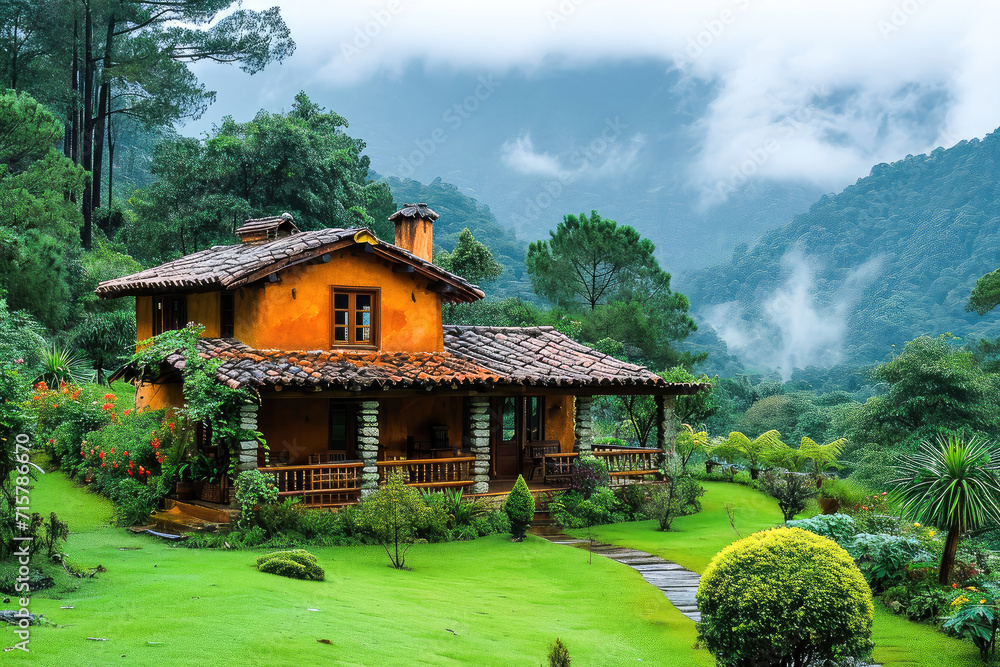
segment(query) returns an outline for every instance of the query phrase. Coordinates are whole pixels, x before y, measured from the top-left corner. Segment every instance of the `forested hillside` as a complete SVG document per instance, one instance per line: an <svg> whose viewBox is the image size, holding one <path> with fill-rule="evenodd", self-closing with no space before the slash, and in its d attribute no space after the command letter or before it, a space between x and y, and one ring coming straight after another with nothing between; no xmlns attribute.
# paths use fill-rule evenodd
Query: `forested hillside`
<svg viewBox="0 0 1000 667"><path fill-rule="evenodd" d="M738 247L730 263L695 272L679 285L691 298L694 312L716 329L731 350L756 367L778 367L787 379L794 367L868 363L885 359L909 340L926 333L950 332L963 338L1000 336L1000 317L966 312L964 307L977 278L1000 266L1000 163L1000 131L980 140L964 141L951 148L875 166L869 175L836 195L825 196L788 225L767 234L754 248Z"/></svg>

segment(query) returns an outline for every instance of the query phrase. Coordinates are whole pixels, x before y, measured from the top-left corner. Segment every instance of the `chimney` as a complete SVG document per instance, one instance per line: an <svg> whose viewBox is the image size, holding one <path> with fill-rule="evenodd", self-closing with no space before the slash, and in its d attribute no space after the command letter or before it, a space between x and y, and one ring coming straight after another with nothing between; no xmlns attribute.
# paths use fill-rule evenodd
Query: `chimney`
<svg viewBox="0 0 1000 667"><path fill-rule="evenodd" d="M424 203L407 203L398 211L388 218L395 223L395 233L394 244L429 262L432 261L433 237L432 224L439 216Z"/></svg>

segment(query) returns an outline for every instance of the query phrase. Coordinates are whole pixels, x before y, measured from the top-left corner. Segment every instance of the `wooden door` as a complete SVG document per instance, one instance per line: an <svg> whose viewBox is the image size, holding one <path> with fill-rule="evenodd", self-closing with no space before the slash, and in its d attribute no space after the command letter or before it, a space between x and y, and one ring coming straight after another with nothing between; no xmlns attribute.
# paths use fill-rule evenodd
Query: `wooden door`
<svg viewBox="0 0 1000 667"><path fill-rule="evenodd" d="M494 411L493 448L493 477L500 478L514 478L520 472L524 429L523 400L518 397L504 397L496 399Z"/></svg>

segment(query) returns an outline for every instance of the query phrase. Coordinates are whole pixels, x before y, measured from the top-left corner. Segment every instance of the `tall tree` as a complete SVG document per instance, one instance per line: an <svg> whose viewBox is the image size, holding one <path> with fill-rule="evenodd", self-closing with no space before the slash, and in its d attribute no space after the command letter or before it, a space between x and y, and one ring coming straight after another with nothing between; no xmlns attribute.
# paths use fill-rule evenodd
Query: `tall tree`
<svg viewBox="0 0 1000 667"><path fill-rule="evenodd" d="M601 217L595 210L589 215L566 215L555 231L550 231L550 240L533 242L529 245L526 266L536 293L570 314L573 321L580 321L583 341L590 344L607 339L622 342L627 359L663 368L682 364L690 366L704 359L704 355L681 354L673 346L698 328L687 313L690 304L684 295L673 292L670 287L671 275L662 270L654 256L654 245L632 228Z"/></svg>
<svg viewBox="0 0 1000 667"><path fill-rule="evenodd" d="M7 79L36 94L54 78L34 76L38 71L57 72L64 92L50 96L64 102L66 154L94 175L84 192L81 202L84 221L80 236L85 249L91 245L93 211L100 205L105 139L111 114L130 114L150 126L165 126L179 119L199 116L215 96L196 80L188 65L206 60L222 63L235 63L252 75L271 62L280 61L292 53L295 45L277 7L261 11L237 10L219 18L236 0L43 0L39 3L20 0L0 1L0 66ZM37 12L35 5L45 4L45 11Z"/></svg>
<svg viewBox="0 0 1000 667"><path fill-rule="evenodd" d="M436 264L476 284L481 285L494 281L501 276L503 268L494 258L492 252L482 243L477 240L469 229L465 228L459 235L458 242L452 252L439 251L434 258Z"/></svg>
<svg viewBox="0 0 1000 667"><path fill-rule="evenodd" d="M160 261L175 252L187 253L217 243L232 243L232 232L245 218L290 213L300 228L308 229L375 225L393 212L393 203L387 185L367 180L369 160L363 153L365 143L346 134L347 121L337 114L320 108L301 92L288 114L260 111L252 121L241 123L227 116L205 141L187 138L162 141L155 153L152 170L159 180L133 197L137 220L124 234L130 253L145 260Z"/></svg>

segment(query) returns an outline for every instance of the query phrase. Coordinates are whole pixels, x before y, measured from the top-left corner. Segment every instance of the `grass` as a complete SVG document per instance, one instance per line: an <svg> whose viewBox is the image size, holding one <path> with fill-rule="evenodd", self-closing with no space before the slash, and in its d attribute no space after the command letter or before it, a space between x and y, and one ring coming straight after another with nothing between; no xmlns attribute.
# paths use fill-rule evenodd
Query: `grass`
<svg viewBox="0 0 1000 667"><path fill-rule="evenodd" d="M699 514L678 518L669 533L656 530L656 521L647 521L599 526L591 529L592 538L600 541L639 549L678 563L691 570L701 572L717 552L738 538L730 524L724 505L729 504L735 508L735 526L742 536L780 524L783 519L775 501L746 486L721 482L701 482L707 491L702 500L703 509ZM917 665L929 667L954 667L981 665L977 649L969 642L949 637L929 625L911 622L894 614L877 602L872 636L876 644L873 660L885 665ZM587 537L587 530L566 531L577 536Z"/></svg>
<svg viewBox="0 0 1000 667"><path fill-rule="evenodd" d="M557 636L566 643L576 664L591 665L710 665L714 662L704 650L693 650L695 627L632 570L600 557L588 566L586 551L554 545L533 537L517 545L498 535L469 542L414 546L406 560L412 571L394 571L377 547L311 548L328 574L325 582L296 581L258 572L253 568L256 552L195 550L172 547L148 536L132 534L107 525L111 509L107 502L74 486L59 473L42 476L31 495L32 511L56 511L70 523L72 533L67 548L71 561L87 568L101 563L109 570L92 581L59 576L56 588L36 594L31 601L31 611L43 614L54 625L32 628L29 655L16 650L3 655L5 664L58 665L150 664L297 665L309 663L363 665L539 665ZM3 646L17 642L10 628L1 629Z"/></svg>

